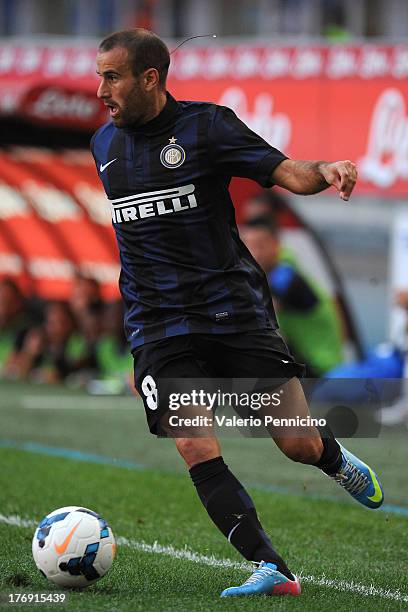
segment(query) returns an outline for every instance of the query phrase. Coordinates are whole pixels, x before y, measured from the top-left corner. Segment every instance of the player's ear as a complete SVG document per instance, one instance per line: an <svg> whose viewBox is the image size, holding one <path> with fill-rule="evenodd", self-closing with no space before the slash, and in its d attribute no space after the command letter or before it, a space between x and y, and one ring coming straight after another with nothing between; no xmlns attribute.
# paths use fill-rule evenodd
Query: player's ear
<svg viewBox="0 0 408 612"><path fill-rule="evenodd" d="M144 78L144 84L146 91L150 91L159 85L159 75L157 69L153 68L149 68L149 69L145 71L143 76Z"/></svg>

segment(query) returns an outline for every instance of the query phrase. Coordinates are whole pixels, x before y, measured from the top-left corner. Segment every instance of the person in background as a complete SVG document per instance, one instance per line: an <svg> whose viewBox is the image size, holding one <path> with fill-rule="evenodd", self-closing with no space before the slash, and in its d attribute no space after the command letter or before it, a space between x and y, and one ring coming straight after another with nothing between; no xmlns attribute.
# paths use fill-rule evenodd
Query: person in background
<svg viewBox="0 0 408 612"><path fill-rule="evenodd" d="M71 309L74 315L79 321L82 314L87 312L89 307L101 307L103 303L101 295L100 285L96 279L81 275L77 275L74 279L71 296L69 301Z"/></svg>
<svg viewBox="0 0 408 612"><path fill-rule="evenodd" d="M342 327L335 305L328 294L313 280L303 273L292 254L281 245L278 229L271 216L252 217L240 230L242 239L253 256L265 271L277 311L277 316L280 329L288 343L291 351L297 360L305 363L308 377L320 377L343 361L342 334Z"/></svg>
<svg viewBox="0 0 408 612"><path fill-rule="evenodd" d="M87 313L81 317L81 328L86 340L88 360L81 363L83 370L78 373L84 382L86 372L94 374L92 378L87 380L87 390L92 394L118 394L127 391L135 392L133 378L133 361L129 351L129 346L123 329L123 306L121 301L116 301L104 305L102 311L95 306L87 308Z"/></svg>
<svg viewBox="0 0 408 612"><path fill-rule="evenodd" d="M106 306L103 302L96 301L92 301L79 310L75 318L78 332L80 336L81 342L77 350L77 358L72 360L70 364L71 373L75 375L77 384L81 386L86 385L89 380L98 375L100 370L97 357L97 346L103 334L105 310Z"/></svg>
<svg viewBox="0 0 408 612"><path fill-rule="evenodd" d="M267 190L262 190L244 202L242 213L242 223L244 224L255 218L268 217L275 224L277 223L276 219L277 213L285 210L285 197L274 189L269 189Z"/></svg>
<svg viewBox="0 0 408 612"><path fill-rule="evenodd" d="M134 387L133 378L133 362L123 327L123 306L120 300L106 304L95 302L88 305L78 317L79 328L84 344L82 357L71 365L80 384L87 384L88 390L92 393L96 392L117 393L122 392L126 389Z"/></svg>
<svg viewBox="0 0 408 612"><path fill-rule="evenodd" d="M50 302L45 305L44 320L42 324L29 330L26 335L21 350L15 359L15 372L17 377L22 379L29 378L39 382L52 383L60 382L76 369L76 364L83 354L84 348L84 341L76 332L76 322L69 305L65 302Z"/></svg>
<svg viewBox="0 0 408 612"><path fill-rule="evenodd" d="M103 321L104 332L97 344L96 357L100 374L104 378L117 378L123 380L129 383L129 375L133 375L133 360L129 350L129 346L123 328L123 305L120 300L111 303L106 306ZM133 387L133 381L130 386Z"/></svg>
<svg viewBox="0 0 408 612"><path fill-rule="evenodd" d="M0 281L0 371L3 376L8 377L13 377L15 357L21 349L30 323L30 318L27 311L25 299L18 285L11 279L6 277Z"/></svg>

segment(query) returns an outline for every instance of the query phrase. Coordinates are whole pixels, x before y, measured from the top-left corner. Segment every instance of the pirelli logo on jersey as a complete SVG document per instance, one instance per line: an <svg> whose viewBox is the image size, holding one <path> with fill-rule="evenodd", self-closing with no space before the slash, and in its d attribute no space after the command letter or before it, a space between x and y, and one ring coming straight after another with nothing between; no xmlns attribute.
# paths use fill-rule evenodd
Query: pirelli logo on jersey
<svg viewBox="0 0 408 612"><path fill-rule="evenodd" d="M196 187L192 184L189 185L140 194L111 200L112 214L112 219L114 223L119 223L135 221L142 219L174 213L190 209L197 207L197 202L194 193Z"/></svg>

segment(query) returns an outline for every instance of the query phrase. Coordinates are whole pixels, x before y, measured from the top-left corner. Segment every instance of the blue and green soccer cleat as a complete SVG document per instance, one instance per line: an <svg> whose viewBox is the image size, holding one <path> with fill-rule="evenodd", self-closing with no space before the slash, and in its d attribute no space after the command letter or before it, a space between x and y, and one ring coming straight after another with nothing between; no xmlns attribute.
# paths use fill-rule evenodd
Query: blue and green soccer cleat
<svg viewBox="0 0 408 612"><path fill-rule="evenodd" d="M384 494L382 486L375 472L368 466L346 449L340 445L343 461L338 473L330 476L334 480L347 491L359 502L369 508L376 509L384 502Z"/></svg>
<svg viewBox="0 0 408 612"><path fill-rule="evenodd" d="M266 563L262 561L249 578L240 586L227 588L221 593L221 597L251 596L258 595L288 595L297 596L301 594L301 589L299 579L295 576L295 580L291 580L278 571L276 565L272 563Z"/></svg>

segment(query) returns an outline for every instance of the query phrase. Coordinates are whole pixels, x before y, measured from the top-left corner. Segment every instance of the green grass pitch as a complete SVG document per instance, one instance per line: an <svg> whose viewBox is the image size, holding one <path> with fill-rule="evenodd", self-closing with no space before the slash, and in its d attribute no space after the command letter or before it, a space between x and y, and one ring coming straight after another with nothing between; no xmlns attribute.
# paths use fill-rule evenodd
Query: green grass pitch
<svg viewBox="0 0 408 612"><path fill-rule="evenodd" d="M312 468L293 464L280 455L269 440L228 439L223 442L223 455L234 471L248 486L265 528L293 571L304 576L302 597L296 598L219 599L219 594L225 587L242 582L249 574L240 565L243 561L209 520L170 441L158 440L147 434L143 413L134 398L92 398L58 389L0 384L0 592L52 592L57 590L36 571L31 555L31 542L35 522L54 509L67 505L84 505L99 512L110 524L119 542L118 553L111 570L100 582L80 592L70 592L66 610L178 610L260 610L272 607L281 610L298 609L311 611L398 610L408 609L406 536L408 524L406 491L404 484L408 454L405 433L399 432L373 440L353 440L346 444L373 465L382 475L390 511L369 511L356 504L330 481ZM74 459L72 454L62 448L83 452ZM31 522L21 527L21 518ZM27 605L13 609L28 609Z"/></svg>

